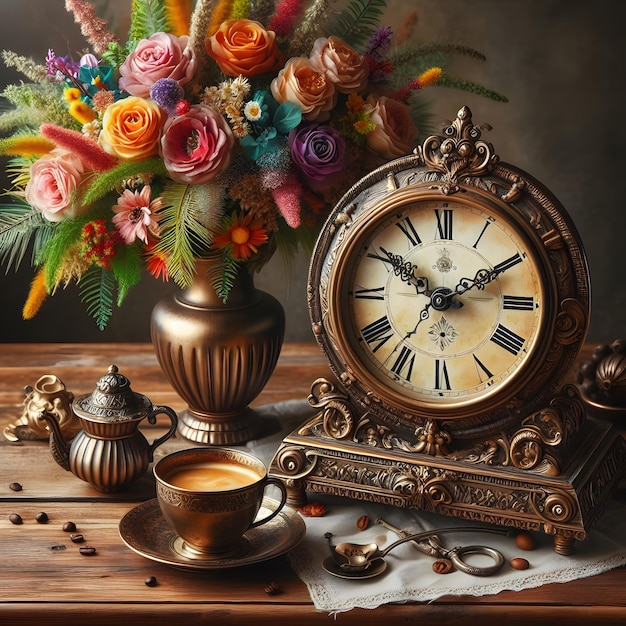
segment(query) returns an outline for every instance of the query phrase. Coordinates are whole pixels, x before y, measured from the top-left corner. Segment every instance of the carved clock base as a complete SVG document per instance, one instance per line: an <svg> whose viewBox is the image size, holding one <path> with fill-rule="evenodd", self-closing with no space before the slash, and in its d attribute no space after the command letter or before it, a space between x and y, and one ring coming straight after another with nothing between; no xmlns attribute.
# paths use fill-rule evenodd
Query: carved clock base
<svg viewBox="0 0 626 626"><path fill-rule="evenodd" d="M575 540L585 540L626 472L626 442L610 424L579 417L579 393L568 385L562 396L547 410L522 421L525 425L516 432L451 452L453 444L436 422L429 421L424 428L418 428L412 442L400 437L390 428L366 415L353 422L350 406L339 399L331 386L326 388L329 396L322 411L284 439L270 465L270 474L286 483L290 505L299 507L306 503L308 491L388 504L404 508L416 508L469 520L542 532L554 536L554 550L566 556L575 552ZM568 458L560 468L559 456ZM547 420L551 425L537 426Z"/></svg>

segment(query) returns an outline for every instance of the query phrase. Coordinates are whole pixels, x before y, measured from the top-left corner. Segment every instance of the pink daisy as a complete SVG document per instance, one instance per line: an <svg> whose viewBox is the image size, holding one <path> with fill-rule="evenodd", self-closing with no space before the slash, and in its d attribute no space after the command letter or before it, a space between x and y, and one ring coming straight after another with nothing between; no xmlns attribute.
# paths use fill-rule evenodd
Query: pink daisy
<svg viewBox="0 0 626 626"><path fill-rule="evenodd" d="M149 185L145 185L140 192L126 189L118 200L118 204L113 207L114 214L113 222L121 236L127 244L131 244L138 238L146 244L148 243L148 232L149 228L156 229L157 223L153 216L153 212L157 211L162 207L161 197L151 201L151 189Z"/></svg>

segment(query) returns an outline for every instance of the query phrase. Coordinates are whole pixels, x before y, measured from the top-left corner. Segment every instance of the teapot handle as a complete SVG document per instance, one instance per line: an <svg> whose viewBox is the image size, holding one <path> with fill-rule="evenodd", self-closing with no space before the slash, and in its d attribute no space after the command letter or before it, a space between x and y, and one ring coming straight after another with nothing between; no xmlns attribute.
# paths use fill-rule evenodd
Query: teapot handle
<svg viewBox="0 0 626 626"><path fill-rule="evenodd" d="M148 421L152 424L156 423L156 416L160 414L166 414L170 419L171 423L170 428L166 434L155 440L153 442L149 447L149 461L153 461L153 455L156 448L172 436L173 436L177 428L178 422L178 418L176 412L168 406L154 406L151 413L148 417Z"/></svg>

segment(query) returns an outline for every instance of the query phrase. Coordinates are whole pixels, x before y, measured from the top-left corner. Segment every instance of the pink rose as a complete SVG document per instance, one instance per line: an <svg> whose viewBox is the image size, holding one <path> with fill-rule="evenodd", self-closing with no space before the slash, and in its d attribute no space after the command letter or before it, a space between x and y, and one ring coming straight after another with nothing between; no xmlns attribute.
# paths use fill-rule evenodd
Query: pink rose
<svg viewBox="0 0 626 626"><path fill-rule="evenodd" d="M331 111L336 104L337 96L334 84L326 77L325 73L314 68L309 59L301 57L296 57L289 60L271 84L271 92L278 103L290 102L300 107L304 119L308 121L323 121L329 119Z"/></svg>
<svg viewBox="0 0 626 626"><path fill-rule="evenodd" d="M161 153L167 170L174 181L187 184L199 184L206 183L229 165L231 151L234 144L234 136L228 124L221 114L208 105L197 104L191 107L186 114L169 118L164 127L161 142Z"/></svg>
<svg viewBox="0 0 626 626"><path fill-rule="evenodd" d="M335 85L335 89L341 93L349 93L361 90L366 85L369 73L369 67L367 61L353 49L337 37L332 36L328 38L320 38L316 40L310 55L310 59L314 68L325 73L327 78Z"/></svg>
<svg viewBox="0 0 626 626"><path fill-rule="evenodd" d="M407 106L401 102L384 96L377 99L373 95L369 95L363 108L376 126L374 130L366 135L367 144L372 150L386 159L392 159L409 154L413 149L418 135L418 131L412 120Z"/></svg>
<svg viewBox="0 0 626 626"><path fill-rule="evenodd" d="M146 39L141 40L119 68L120 77L119 87L130 94L148 99L151 86L158 80L162 78L170 78L178 82L181 86L189 82L193 76L196 64L192 49L187 46L188 42L188 36L177 37L168 33L158 32Z"/></svg>
<svg viewBox="0 0 626 626"><path fill-rule="evenodd" d="M30 179L25 188L25 199L35 209L41 212L44 218L52 222L60 222L64 216L73 217L76 212L75 206L72 201L85 171L80 159L73 153L61 148L56 148L46 155L34 162L30 168Z"/></svg>

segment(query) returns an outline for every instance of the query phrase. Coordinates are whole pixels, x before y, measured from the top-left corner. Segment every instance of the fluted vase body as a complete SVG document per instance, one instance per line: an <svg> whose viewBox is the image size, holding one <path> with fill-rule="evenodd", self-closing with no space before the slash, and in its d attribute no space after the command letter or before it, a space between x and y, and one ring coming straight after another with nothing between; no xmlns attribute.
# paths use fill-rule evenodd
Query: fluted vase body
<svg viewBox="0 0 626 626"><path fill-rule="evenodd" d="M248 406L264 388L275 368L284 339L285 317L282 305L271 295L255 288L252 277L242 265L226 303L214 292L209 274L212 264L210 258L197 261L197 271L192 285L163 299L154 307L151 320L151 335L157 358L163 371L174 388L189 407L179 415L178 433L191 441L213 445L229 445L243 443L258 434L260 424L257 414Z"/></svg>

